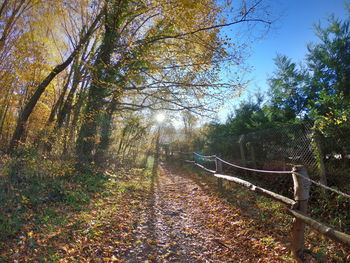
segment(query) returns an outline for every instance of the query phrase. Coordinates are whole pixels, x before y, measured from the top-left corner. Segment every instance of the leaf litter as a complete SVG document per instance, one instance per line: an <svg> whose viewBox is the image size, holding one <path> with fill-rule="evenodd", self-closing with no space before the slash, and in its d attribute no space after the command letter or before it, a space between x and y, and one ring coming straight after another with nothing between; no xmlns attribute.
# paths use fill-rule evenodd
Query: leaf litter
<svg viewBox="0 0 350 263"><path fill-rule="evenodd" d="M1 258L6 262L139 262L147 263L160 262L292 262L286 245L264 231L260 224L243 216L241 210L234 207L211 191L208 186L196 181L183 171L162 162L158 175L150 178L143 176L132 176L124 182L117 181L107 187L105 192L98 193L92 202L80 211L70 211L63 207L56 207L55 213L65 214L65 221L53 227L49 224L38 226L29 221L19 235L15 237L0 248Z"/></svg>

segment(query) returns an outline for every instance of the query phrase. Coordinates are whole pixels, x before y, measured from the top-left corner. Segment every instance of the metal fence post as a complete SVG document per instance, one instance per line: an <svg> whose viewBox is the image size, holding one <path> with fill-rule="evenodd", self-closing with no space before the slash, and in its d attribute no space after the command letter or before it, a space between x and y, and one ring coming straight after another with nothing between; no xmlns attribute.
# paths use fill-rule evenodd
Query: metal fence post
<svg viewBox="0 0 350 263"><path fill-rule="evenodd" d="M257 165L255 151L254 144L251 144L251 152L252 164L254 169L257 169Z"/></svg>
<svg viewBox="0 0 350 263"><path fill-rule="evenodd" d="M215 156L216 172L218 174L222 174L223 169L222 168L222 161ZM223 179L221 178L217 178L218 188L220 192L223 192L224 188L223 190Z"/></svg>
<svg viewBox="0 0 350 263"><path fill-rule="evenodd" d="M294 198L296 203L293 208L305 214L307 213L308 201L309 197L310 185L311 183L297 174L300 174L305 177L309 178L307 171L305 167L301 165L293 166L292 174L294 186ZM291 248L293 255L298 263L304 262L303 254L304 250L304 237L305 223L298 218L294 218L293 220L292 233Z"/></svg>
<svg viewBox="0 0 350 263"><path fill-rule="evenodd" d="M246 145L249 152L250 150L250 154L251 158L252 166L254 169L257 169L257 166L256 157L254 143L250 142L249 141ZM255 172L252 173L255 175L257 175L257 173Z"/></svg>
<svg viewBox="0 0 350 263"><path fill-rule="evenodd" d="M320 182L325 185L327 185L327 178L325 164L323 158L323 153L321 144L321 140L320 136L318 132L314 132L313 135L313 139L314 139L317 162L320 170Z"/></svg>
<svg viewBox="0 0 350 263"><path fill-rule="evenodd" d="M242 164L242 166L247 167L246 157L244 147L245 135L243 134L244 135L240 135L239 139L238 143L239 141L240 152ZM241 172L245 175L247 175L247 171L245 170L244 170Z"/></svg>
<svg viewBox="0 0 350 263"><path fill-rule="evenodd" d="M245 135L241 135L239 138L240 153L242 162L244 167L245 165L246 167L246 159L245 155L244 146L243 144L245 139Z"/></svg>

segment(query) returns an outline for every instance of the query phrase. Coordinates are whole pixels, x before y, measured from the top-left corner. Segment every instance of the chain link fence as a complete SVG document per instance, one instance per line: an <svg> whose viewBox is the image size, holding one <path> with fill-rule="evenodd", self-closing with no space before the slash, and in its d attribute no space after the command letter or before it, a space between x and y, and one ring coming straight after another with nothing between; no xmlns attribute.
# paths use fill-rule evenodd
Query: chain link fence
<svg viewBox="0 0 350 263"><path fill-rule="evenodd" d="M214 154L238 165L251 168L266 170L271 170L290 171L294 165L304 165L307 169L310 177L315 180L325 184L347 190L350 180L350 135L348 130L334 128L331 133L328 134L317 132L313 129L313 123L304 122L304 123L272 128L235 136L224 136L201 138L195 138L192 144L185 143L185 144L178 143L169 147L172 149L187 152L195 151L204 155L210 155Z"/></svg>
<svg viewBox="0 0 350 263"><path fill-rule="evenodd" d="M313 128L313 124L307 123L295 124L253 132L237 136L227 136L211 137L204 140L197 140L197 144L189 147L186 152L195 151L203 155L216 155L227 161L240 166L261 170L290 171L294 165L301 165L305 166L311 179L326 184L335 189L350 193L350 137L345 131L341 130L328 135L316 133ZM312 184L310 201L312 208L311 214L345 231L350 231L350 216L348 212L350 208L350 200L331 192ZM284 174L264 174L245 171L223 164L223 174L236 176L270 190L291 198L293 197L293 184L291 176ZM195 156L196 162L211 170L215 170L215 163L212 158L202 158ZM187 155L192 161L194 156ZM175 144L172 149L177 149Z"/></svg>
<svg viewBox="0 0 350 263"><path fill-rule="evenodd" d="M296 165L301 165L305 166L311 179L350 194L350 130L336 129L330 134L315 132L313 124L305 123L277 127L235 136L227 136L209 137L203 140L201 144L189 145L177 143L171 146L172 150L177 150L189 152L195 151L203 155L215 155L231 163L241 166L260 170L289 171ZM350 231L350 200L334 193L321 188L314 184L311 187L310 203L312 208L311 215L325 222L346 232ZM293 184L291 176L284 174L265 174L245 171L223 164L223 174L235 176L275 192L291 198L293 197ZM215 161L211 158L204 158L188 153L185 157L197 162L208 169L215 170Z"/></svg>
<svg viewBox="0 0 350 263"><path fill-rule="evenodd" d="M208 149L214 149L220 154L220 148L227 149L222 153L222 157L241 165L251 168L255 168L269 170L291 170L292 166L297 164L304 165L317 177L317 172L318 164L315 155L312 139L312 131L310 125L306 124L298 124L288 126L263 130L229 138L221 141L221 145L217 145L217 142L208 142Z"/></svg>
<svg viewBox="0 0 350 263"><path fill-rule="evenodd" d="M311 178L326 184L342 188L345 182L350 182L350 133L340 129L336 130L330 135L325 135L314 131L312 123L306 123L296 124L262 130L245 134L238 136L225 136L210 138L194 150L207 154L215 154L229 161L242 166L256 169L290 171L293 166L298 165L304 165L307 169Z"/></svg>

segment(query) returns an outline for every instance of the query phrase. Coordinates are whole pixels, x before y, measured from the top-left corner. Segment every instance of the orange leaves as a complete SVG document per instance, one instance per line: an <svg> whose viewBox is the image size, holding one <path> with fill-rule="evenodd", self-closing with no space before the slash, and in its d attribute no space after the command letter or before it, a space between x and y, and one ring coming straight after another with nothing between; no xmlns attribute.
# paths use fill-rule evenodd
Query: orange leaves
<svg viewBox="0 0 350 263"><path fill-rule="evenodd" d="M115 180L110 180L104 186L106 190L101 193L97 193L90 205L85 205L82 210L77 211L65 205L55 202L56 208L49 207L42 205L36 209L36 214L30 213L26 214L27 221L22 232L19 237L12 240L8 240L5 247L0 247L0 261L9 262L38 262L44 259L48 261L65 263L76 262L122 262L120 256L131 246L135 218L132 217L132 209L140 210L142 205L143 195L147 192L137 191L137 195L129 190L123 191L119 191L119 187L122 187L122 182L117 184ZM27 197L23 195L18 195L25 206L28 201ZM40 219L40 213L44 213L47 215ZM130 185L133 183L130 178L127 183ZM35 221L39 219L43 221L39 224ZM133 174L133 178L137 177Z"/></svg>
<svg viewBox="0 0 350 263"><path fill-rule="evenodd" d="M113 255L112 257L107 257L103 258L103 262L122 262L122 261Z"/></svg>
<svg viewBox="0 0 350 263"><path fill-rule="evenodd" d="M201 242L202 254L193 253L194 258L201 260L205 259L210 262L292 262L289 256L289 252L284 244L280 243L275 237L266 232L263 223L248 217L244 215L246 212L234 207L211 191L209 186L208 192L201 189L191 193L190 197L186 197L186 192L181 192L182 198L180 203L189 220L184 223L192 222L191 228L188 226L182 230L186 234L197 233L191 237ZM174 174L184 174L184 170L172 170L171 180L182 181ZM187 181L188 191L196 187L193 181ZM178 190L174 187L175 192L172 196L176 195Z"/></svg>
<svg viewBox="0 0 350 263"><path fill-rule="evenodd" d="M135 169L133 176L123 180L118 173L119 180L109 180L105 191L96 195L93 201L79 212L70 211L66 208L57 209L56 214L66 214L66 221L54 226L48 219L45 224L37 226L28 223L26 233L21 239L7 247L12 254L5 255L9 262L15 260L31 260L35 262L42 258L57 262L126 262L242 262L289 262L288 258L282 261L281 257L289 254L285 246L264 230L264 226L243 215L243 211L229 205L229 203L211 193L208 187L195 183L185 173L163 168L160 177L153 181L143 176L137 177Z"/></svg>

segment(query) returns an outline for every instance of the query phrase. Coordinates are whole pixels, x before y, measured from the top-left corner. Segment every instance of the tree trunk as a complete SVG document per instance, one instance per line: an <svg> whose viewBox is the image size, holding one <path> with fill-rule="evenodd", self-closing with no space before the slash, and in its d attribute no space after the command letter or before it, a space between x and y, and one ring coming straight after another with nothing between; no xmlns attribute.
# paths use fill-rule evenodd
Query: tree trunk
<svg viewBox="0 0 350 263"><path fill-rule="evenodd" d="M93 161L93 152L95 149L95 143L97 134L97 130L101 116L101 111L102 113L104 103L103 99L107 96L108 89L105 87L99 84L102 79L104 69L99 69L98 71L99 78L93 79L88 93L87 106L84 113L84 121L80 129L78 138L77 143L77 155L79 163L89 163ZM104 65L109 65L110 58L110 54L106 54L109 52L100 52L103 54L99 56L97 64L97 68L101 68Z"/></svg>
<svg viewBox="0 0 350 263"><path fill-rule="evenodd" d="M68 151L73 149L74 148L73 145L75 145L76 137L76 133L78 125L79 117L84 100L86 97L86 88L89 84L87 80L85 81L83 81L82 86L80 92L78 96L78 100L74 106L72 107L74 108L73 117L69 130L68 143L70 149Z"/></svg>
<svg viewBox="0 0 350 263"><path fill-rule="evenodd" d="M1 108L0 119L0 136L2 135L3 125L4 127L5 120L9 107L10 106L8 100L11 92L9 89L5 97L4 101L4 105L2 109Z"/></svg>
<svg viewBox="0 0 350 263"><path fill-rule="evenodd" d="M85 67L88 57L93 51L95 49L96 41L93 44L93 46L88 54L87 53L87 49L89 45L89 43L86 44L84 49L81 55L81 59L77 58L74 64L72 69L73 73L73 81L72 86L66 99L66 100L63 105L59 110L59 112L57 118L57 123L55 129L55 130L60 129L63 125L64 120L69 111L71 111L72 107L73 99L82 77L86 71L86 67Z"/></svg>
<svg viewBox="0 0 350 263"><path fill-rule="evenodd" d="M111 65L111 57L118 38L117 30L121 20L121 10L128 1L123 1L123 4L113 2L111 9L104 8L105 26L105 30L102 42L94 66L94 71L92 74L92 82L88 94L87 105L84 116L84 121L80 129L76 147L77 157L77 162L80 164L86 164L94 161L94 152L96 149L96 140L98 127L101 125L101 120L103 120L104 100L109 94L110 90L106 83L113 81L113 74L115 70Z"/></svg>
<svg viewBox="0 0 350 263"><path fill-rule="evenodd" d="M119 96L115 95L110 104L109 107L104 115L101 130L100 142L97 148L96 154L95 155L95 159L96 163L102 164L104 161L106 157L106 153L110 144L110 139L112 131L112 123L113 115L116 109L116 106L118 101L118 97Z"/></svg>
<svg viewBox="0 0 350 263"><path fill-rule="evenodd" d="M67 120L65 130L64 128L63 141L63 147L62 156L65 157L68 155L68 142L69 128L69 124L71 116L70 111L67 116Z"/></svg>
<svg viewBox="0 0 350 263"><path fill-rule="evenodd" d="M71 69L67 77L66 82L60 95L56 103L52 109L50 113L50 115L48 121L49 124L53 122L55 118L57 111L60 109L67 91L67 90L69 86L70 79L72 75L73 69Z"/></svg>
<svg viewBox="0 0 350 263"><path fill-rule="evenodd" d="M63 125L63 123L67 115L70 111L72 107L72 103L77 89L78 89L80 79L82 75L82 73L77 67L74 71L73 77L73 81L72 85L65 102L64 103L57 116L57 123L55 129L56 130L60 129Z"/></svg>
<svg viewBox="0 0 350 263"><path fill-rule="evenodd" d="M81 37L79 44L75 48L68 58L61 64L57 65L38 86L36 90L23 109L19 116L15 130L9 146L8 152L12 152L17 146L23 135L25 131L25 125L35 106L43 93L54 78L65 69L67 68L84 44L86 43L93 33L99 21L102 16L101 12L95 19L86 33L82 39Z"/></svg>

